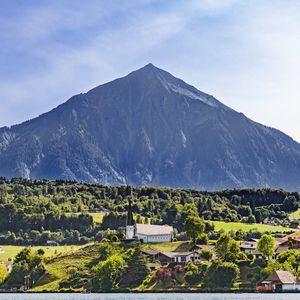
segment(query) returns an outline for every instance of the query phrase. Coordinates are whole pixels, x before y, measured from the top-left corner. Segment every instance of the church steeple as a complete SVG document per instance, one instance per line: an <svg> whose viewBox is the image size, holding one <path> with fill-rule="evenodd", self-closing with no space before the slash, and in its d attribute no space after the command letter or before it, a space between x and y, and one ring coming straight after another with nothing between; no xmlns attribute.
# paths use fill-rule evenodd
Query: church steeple
<svg viewBox="0 0 300 300"><path fill-rule="evenodd" d="M134 224L133 214L131 204L131 200L129 200L128 207L127 218L126 222L126 226L133 226Z"/></svg>

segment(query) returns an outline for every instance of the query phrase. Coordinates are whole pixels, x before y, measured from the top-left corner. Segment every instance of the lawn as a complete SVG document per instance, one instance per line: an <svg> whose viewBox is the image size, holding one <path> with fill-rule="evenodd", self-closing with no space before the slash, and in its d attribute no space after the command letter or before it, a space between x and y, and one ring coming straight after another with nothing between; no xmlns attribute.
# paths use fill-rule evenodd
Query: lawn
<svg viewBox="0 0 300 300"><path fill-rule="evenodd" d="M215 225L215 228L217 231L222 229L227 232L231 230L232 230L236 231L240 229L244 231L256 230L260 232L268 232L266 231L275 232L284 232L299 231L297 230L280 226L274 226L262 224L251 224L232 222L214 221L210 221Z"/></svg>
<svg viewBox="0 0 300 300"><path fill-rule="evenodd" d="M65 246L37 246L31 247L36 250L39 249L43 249L45 252L45 256L47 257L51 257L58 254L63 253L74 251L78 249L83 246L72 245L69 245ZM8 259L12 259L13 260L16 255L25 247L23 246L13 246L7 245L9 246L1 246L3 250L4 248L5 253L4 254L0 254L0 260L7 261Z"/></svg>
<svg viewBox="0 0 300 300"><path fill-rule="evenodd" d="M59 290L59 283L63 280L68 278L70 274L70 269L76 268L77 272L81 273L81 277L89 277L92 272L92 267L98 262L99 256L98 244L88 244L90 245L84 246L71 254L68 254L57 257L48 262L46 266L47 273L39 279L32 291L36 292L47 291L55 291ZM78 291L82 290L82 288L78 288Z"/></svg>
<svg viewBox="0 0 300 300"><path fill-rule="evenodd" d="M95 223L102 223L103 218L106 213L104 212L88 212L87 214L91 215ZM76 212L78 213L67 213L65 214L69 216L72 215L78 215L82 213L80 212Z"/></svg>
<svg viewBox="0 0 300 300"><path fill-rule="evenodd" d="M144 250L148 249L160 251L165 252L181 252L188 251L192 245L188 242L177 241L177 242L162 243L144 244L142 245L142 249Z"/></svg>
<svg viewBox="0 0 300 300"><path fill-rule="evenodd" d="M105 214L105 212L94 212L96 213L92 212L94 213L87 213L92 216L95 223L102 223L103 218Z"/></svg>
<svg viewBox="0 0 300 300"><path fill-rule="evenodd" d="M290 214L289 215L290 218L293 219L300 219L300 207L298 210Z"/></svg>

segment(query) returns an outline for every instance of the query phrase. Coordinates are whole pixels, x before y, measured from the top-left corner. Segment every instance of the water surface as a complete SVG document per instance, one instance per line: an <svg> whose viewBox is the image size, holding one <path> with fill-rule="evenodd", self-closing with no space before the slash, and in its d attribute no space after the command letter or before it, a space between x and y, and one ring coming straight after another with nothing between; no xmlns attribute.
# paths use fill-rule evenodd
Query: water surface
<svg viewBox="0 0 300 300"><path fill-rule="evenodd" d="M197 294L186 293L178 294L168 294L159 293L155 294L0 294L0 300L300 300L300 294L205 294L201 293Z"/></svg>

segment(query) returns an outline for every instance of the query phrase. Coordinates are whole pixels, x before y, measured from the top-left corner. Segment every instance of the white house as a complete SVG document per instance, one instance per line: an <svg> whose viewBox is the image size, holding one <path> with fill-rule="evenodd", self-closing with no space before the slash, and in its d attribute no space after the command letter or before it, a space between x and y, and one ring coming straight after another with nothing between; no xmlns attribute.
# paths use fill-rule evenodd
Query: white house
<svg viewBox="0 0 300 300"><path fill-rule="evenodd" d="M157 261L157 260L161 262L161 264L167 264L172 262L179 263L187 263L190 261L199 262L208 261L205 259L200 257L198 252L196 251L180 252L163 252L150 249L143 250L143 252L152 262Z"/></svg>
<svg viewBox="0 0 300 300"><path fill-rule="evenodd" d="M129 202L126 229L126 239L129 240L133 239L141 241L143 243L154 243L171 242L174 235L173 227L169 226L159 225L143 224L139 224L134 222L132 210L131 206L131 202Z"/></svg>
<svg viewBox="0 0 300 300"><path fill-rule="evenodd" d="M262 280L261 286L257 287L258 292L259 291L267 290L276 291L300 291L300 283L293 274L287 271L275 271L267 277L263 282Z"/></svg>

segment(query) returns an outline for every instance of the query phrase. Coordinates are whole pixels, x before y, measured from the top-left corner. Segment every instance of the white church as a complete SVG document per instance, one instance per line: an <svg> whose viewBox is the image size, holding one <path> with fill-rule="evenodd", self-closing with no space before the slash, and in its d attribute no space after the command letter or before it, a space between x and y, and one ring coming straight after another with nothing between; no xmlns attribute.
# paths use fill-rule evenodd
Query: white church
<svg viewBox="0 0 300 300"><path fill-rule="evenodd" d="M128 210L126 229L126 240L133 240L131 239L137 240L143 243L154 243L171 242L174 236L174 232L173 227L169 226L160 225L140 224L134 222L132 210L131 205L131 201L129 201Z"/></svg>

